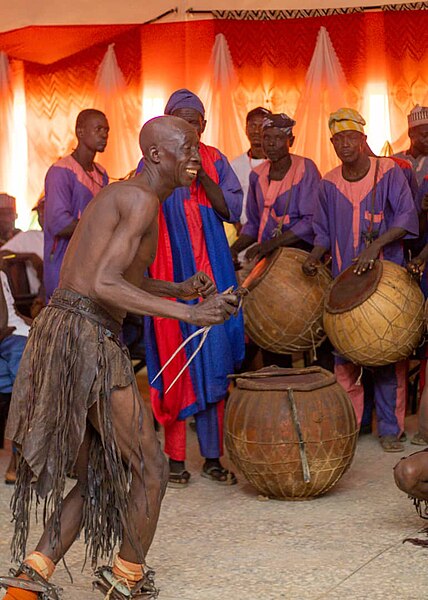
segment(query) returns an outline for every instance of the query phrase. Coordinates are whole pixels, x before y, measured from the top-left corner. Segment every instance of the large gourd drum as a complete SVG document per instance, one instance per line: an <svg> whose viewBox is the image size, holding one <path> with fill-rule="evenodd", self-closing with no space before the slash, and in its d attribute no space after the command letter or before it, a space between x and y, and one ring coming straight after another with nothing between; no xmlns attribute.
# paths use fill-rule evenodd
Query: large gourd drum
<svg viewBox="0 0 428 600"><path fill-rule="evenodd" d="M299 249L282 247L260 261L251 272L242 285L251 292L244 298L243 307L246 332L256 344L267 350L282 354L305 351L316 347L325 337L322 325L322 316L325 294L331 282L331 275L326 267L321 267L315 277L307 277L302 270L302 266L308 256L307 252Z"/></svg>
<svg viewBox="0 0 428 600"><path fill-rule="evenodd" d="M335 484L350 466L355 450L358 431L354 410L347 395L332 373L318 367L302 369L285 369L277 367L268 367L257 371L236 376L236 386L228 399L225 420L226 431L225 440L231 459L249 481L261 494L278 499L296 500L310 498L323 494Z"/></svg>
<svg viewBox="0 0 428 600"><path fill-rule="evenodd" d="M375 261L374 268L361 275L355 275L353 265L341 273L334 281L326 297L324 317L324 328L332 344L340 354L352 362L364 366L381 366L407 358L420 341L424 327L424 297L418 285L410 274L403 268L389 261Z"/></svg>

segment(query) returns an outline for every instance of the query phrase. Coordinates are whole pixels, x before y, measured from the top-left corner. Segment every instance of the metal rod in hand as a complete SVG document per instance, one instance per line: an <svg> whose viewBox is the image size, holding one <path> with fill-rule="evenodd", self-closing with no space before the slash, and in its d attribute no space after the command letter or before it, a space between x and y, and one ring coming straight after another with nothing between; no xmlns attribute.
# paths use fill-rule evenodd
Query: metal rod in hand
<svg viewBox="0 0 428 600"><path fill-rule="evenodd" d="M202 334L201 344L199 344L196 353L201 348L212 326L204 326L193 333L185 339L182 343L175 351L168 360L159 371L151 382L152 385L159 377L180 351L188 344L190 340L199 335ZM196 354L195 351L189 360L169 387L167 391L168 391L185 369Z"/></svg>
<svg viewBox="0 0 428 600"><path fill-rule="evenodd" d="M186 363L166 390L165 394L168 393L173 386L193 360L201 349L205 341L212 326L208 326L202 327L186 338L173 354L163 366L151 382L152 385L180 351L188 344L190 340L199 335L202 334L200 342L198 346ZM239 289L238 295L240 296L240 302L237 311L240 309L242 301L242 294L246 292ZM233 292L233 285L220 294L222 295Z"/></svg>

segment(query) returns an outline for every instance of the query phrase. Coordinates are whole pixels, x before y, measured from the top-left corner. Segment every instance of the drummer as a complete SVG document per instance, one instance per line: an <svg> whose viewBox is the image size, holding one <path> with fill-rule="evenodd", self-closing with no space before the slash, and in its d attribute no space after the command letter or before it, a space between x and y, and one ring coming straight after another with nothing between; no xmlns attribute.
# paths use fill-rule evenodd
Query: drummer
<svg viewBox="0 0 428 600"><path fill-rule="evenodd" d="M296 122L284 113L267 115L262 124L262 146L267 160L250 172L248 195L246 209L246 221L236 242L232 245L231 250L234 259L244 249L249 248L244 256L247 261L262 257L281 246L299 247L308 250L312 249L313 240L312 219L319 192L320 174L313 160L289 153L294 141L293 128Z"/></svg>
<svg viewBox="0 0 428 600"><path fill-rule="evenodd" d="M294 141L293 128L296 122L285 114L267 114L262 124L262 149L268 159L250 172L246 209L246 220L238 238L231 248L234 263L238 265L238 255L248 248L242 266L246 267L281 246L291 246L311 251L313 242L312 219L319 192L320 173L314 163L309 159L289 153ZM292 356L275 353L261 349L261 361L264 366L275 364L282 367L292 367ZM247 345L243 370L250 370L261 366L258 362L258 347L250 341Z"/></svg>
<svg viewBox="0 0 428 600"><path fill-rule="evenodd" d="M365 150L366 138L364 131L365 119L356 111L349 108L342 108L330 115L329 126L332 136L331 141L342 165L329 172L321 181L320 196L313 222L315 237L314 248L303 267L304 272L308 275L314 275L322 257L327 251L331 252L333 277L337 275L353 263L355 274L362 275L373 267L376 259L382 258L404 265L402 238L418 237L418 215L409 186L400 168L392 160L368 156ZM377 417L377 430L382 448L387 452L402 452L404 448L401 437L404 431L404 424L406 393L406 360L399 363L373 368L374 390L374 400ZM360 385L361 367L346 361L343 357L335 356L335 371L337 380L348 393L352 401L359 426L361 422L364 403L364 387Z"/></svg>

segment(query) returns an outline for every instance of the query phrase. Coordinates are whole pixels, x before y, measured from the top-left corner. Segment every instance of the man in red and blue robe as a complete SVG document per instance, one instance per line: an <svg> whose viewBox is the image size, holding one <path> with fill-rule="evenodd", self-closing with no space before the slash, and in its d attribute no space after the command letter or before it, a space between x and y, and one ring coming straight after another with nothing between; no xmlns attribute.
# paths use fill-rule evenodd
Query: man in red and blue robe
<svg viewBox="0 0 428 600"><path fill-rule="evenodd" d="M223 423L224 403L229 384L227 375L236 371L244 357L244 334L242 313L223 324L212 327L201 350L169 392L165 391L198 346L199 338L193 339L178 355L151 387L151 398L154 415L165 430L165 453L170 457L170 485L185 486L191 476L185 468L186 446L186 418L194 415L201 454L205 459L201 475L220 483L236 483L236 477L222 466L219 460L223 452ZM200 271L207 273L215 283L219 292L238 286L224 228L223 222L238 222L241 214L243 195L239 182L226 157L219 150L200 142L200 153L202 166L190 188L179 188L163 203L159 219L159 237L157 254L149 272L151 277L180 282ZM182 342L198 328L189 324L159 317L146 317L145 324L146 358L150 382ZM200 137L205 126L205 110L199 98L188 90L182 89L173 93L165 108L165 113L183 118L195 126Z"/></svg>

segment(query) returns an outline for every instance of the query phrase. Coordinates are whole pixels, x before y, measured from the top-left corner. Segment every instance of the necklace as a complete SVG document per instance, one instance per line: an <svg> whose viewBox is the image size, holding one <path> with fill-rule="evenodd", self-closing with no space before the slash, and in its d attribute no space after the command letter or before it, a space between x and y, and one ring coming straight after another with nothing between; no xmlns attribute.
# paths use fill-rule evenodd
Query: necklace
<svg viewBox="0 0 428 600"><path fill-rule="evenodd" d="M103 184L96 180L89 172L84 169L85 174L100 188L104 187ZM103 175L103 174L101 170L97 167L95 163L94 164L94 170L96 170L102 177Z"/></svg>
<svg viewBox="0 0 428 600"><path fill-rule="evenodd" d="M95 184L100 188L104 187L103 183L101 183L94 178L89 171L85 169L75 157L73 153L71 155L73 158L79 165L87 177ZM103 172L97 167L96 163L92 163L93 167L93 171L94 169L103 179Z"/></svg>

